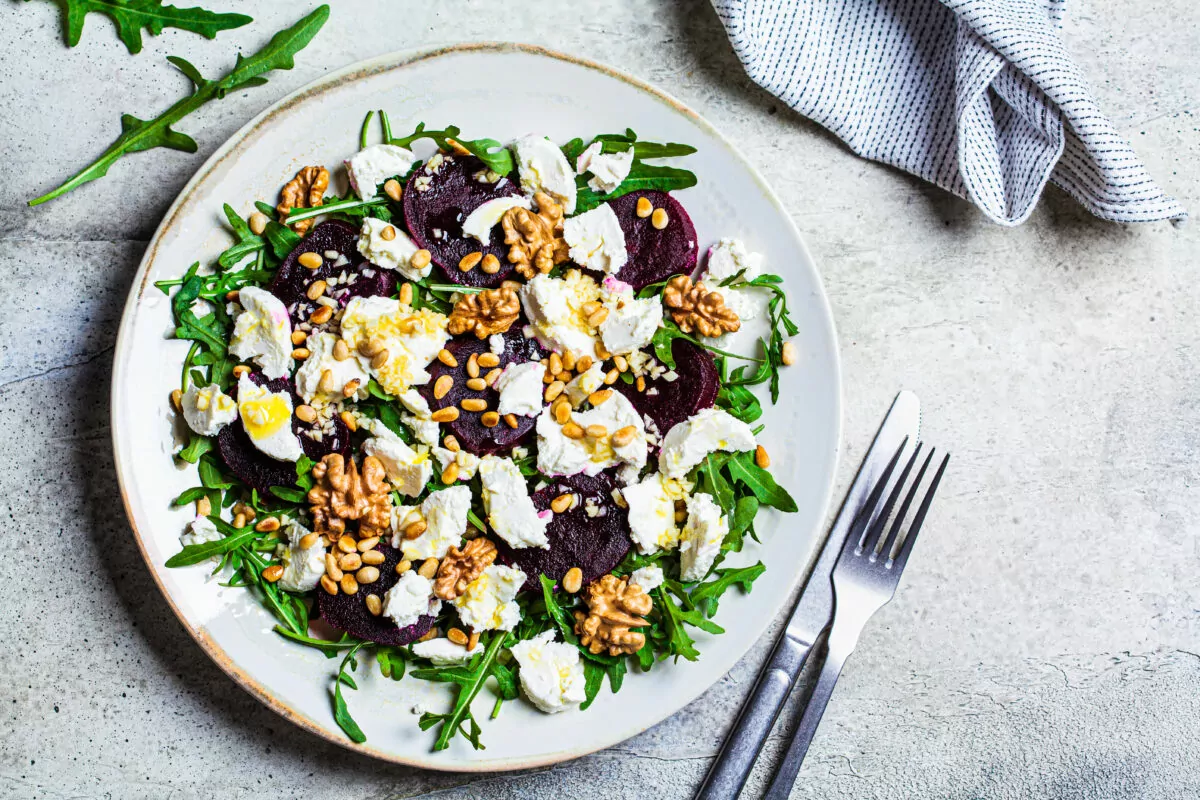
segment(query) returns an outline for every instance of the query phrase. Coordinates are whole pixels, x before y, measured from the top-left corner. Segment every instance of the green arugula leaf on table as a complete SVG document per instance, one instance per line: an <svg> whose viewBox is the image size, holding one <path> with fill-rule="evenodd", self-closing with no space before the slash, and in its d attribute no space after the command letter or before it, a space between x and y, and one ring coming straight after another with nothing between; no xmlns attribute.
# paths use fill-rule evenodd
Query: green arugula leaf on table
<svg viewBox="0 0 1200 800"><path fill-rule="evenodd" d="M163 0L58 0L65 13L63 22L65 41L70 48L79 45L86 17L90 13L97 13L109 17L115 25L118 36L131 54L138 54L143 48L142 30L157 37L166 28L173 28L198 34L214 40L219 32L244 26L254 20L243 14L213 12L199 7L183 8L163 5Z"/></svg>
<svg viewBox="0 0 1200 800"><path fill-rule="evenodd" d="M224 98L231 91L265 84L264 74L277 69L291 69L294 65L294 56L308 44L321 28L329 16L329 6L322 5L291 27L279 32L259 51L248 58L239 54L234 67L226 76L218 80L206 80L193 65L181 58L172 56L167 59L189 78L194 86L192 94L178 101L153 120L143 120L128 114L122 115L122 134L93 162L51 192L28 202L32 206L52 200L90 181L103 177L114 163L125 155L161 147L191 153L197 152L197 144L190 136L174 130L172 126L211 100Z"/></svg>

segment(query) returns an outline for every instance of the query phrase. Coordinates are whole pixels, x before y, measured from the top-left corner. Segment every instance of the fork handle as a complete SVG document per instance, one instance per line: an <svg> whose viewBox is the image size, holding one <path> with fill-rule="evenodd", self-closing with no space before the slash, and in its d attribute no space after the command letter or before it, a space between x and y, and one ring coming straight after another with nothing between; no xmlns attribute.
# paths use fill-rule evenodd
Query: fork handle
<svg viewBox="0 0 1200 800"><path fill-rule="evenodd" d="M855 631L839 630L836 619L828 641L828 651L816 685L809 699L786 752L766 793L762 800L787 800L845 662L856 645L859 628Z"/></svg>
<svg viewBox="0 0 1200 800"><path fill-rule="evenodd" d="M730 800L737 797L749 776L761 748L768 736L812 648L812 644L791 639L786 635L782 635L771 656L769 664L760 674L752 693L742 706L739 716L704 781L695 796L696 800Z"/></svg>

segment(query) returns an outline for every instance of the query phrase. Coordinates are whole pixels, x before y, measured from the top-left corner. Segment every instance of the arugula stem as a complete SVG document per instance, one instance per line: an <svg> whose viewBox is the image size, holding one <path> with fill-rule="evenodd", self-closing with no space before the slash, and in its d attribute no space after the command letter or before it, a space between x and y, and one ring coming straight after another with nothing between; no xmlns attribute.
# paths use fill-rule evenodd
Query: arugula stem
<svg viewBox="0 0 1200 800"><path fill-rule="evenodd" d="M200 343L194 340L184 360L181 377L181 390L185 392L188 390L189 378L189 371L192 365L192 361L200 347Z"/></svg>
<svg viewBox="0 0 1200 800"><path fill-rule="evenodd" d="M375 113L373 110L368 112L362 124L360 131L360 139L359 144L360 150L367 148L367 136L370 123Z"/></svg>
<svg viewBox="0 0 1200 800"><path fill-rule="evenodd" d="M475 698L478 694L491 670L491 665L497 657L506 637L503 631L497 631L489 643L478 668L478 672L483 677L468 687L463 687L458 691L467 693L465 699L460 695L452 712L443 723L433 749L437 751L448 749L450 741L463 723Z"/></svg>
<svg viewBox="0 0 1200 800"><path fill-rule="evenodd" d="M297 210L288 214L286 221L287 225L303 220L334 212L368 206L380 206L384 203L379 200L363 200L347 199L315 207Z"/></svg>
<svg viewBox="0 0 1200 800"><path fill-rule="evenodd" d="M392 139L392 131L389 118L386 112L382 109L379 111L384 142L390 142Z"/></svg>

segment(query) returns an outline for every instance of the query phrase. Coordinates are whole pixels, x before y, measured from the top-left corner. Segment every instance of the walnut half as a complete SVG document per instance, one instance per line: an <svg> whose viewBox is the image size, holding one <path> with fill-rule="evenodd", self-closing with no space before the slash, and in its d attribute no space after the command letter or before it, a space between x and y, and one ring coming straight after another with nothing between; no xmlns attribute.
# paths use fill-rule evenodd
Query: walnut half
<svg viewBox="0 0 1200 800"><path fill-rule="evenodd" d="M472 331L478 339L483 339L491 335L506 332L517 319L521 309L520 302L515 290L507 286L501 287L463 296L455 305L449 318L448 329L452 335L460 335Z"/></svg>
<svg viewBox="0 0 1200 800"><path fill-rule="evenodd" d="M326 456L312 468L311 475L316 483L307 495L313 518L313 531L336 539L346 531L346 521L357 521L359 526L358 534L361 539L386 536L391 527L391 495L386 482L386 472L381 462L373 456L364 457L361 471L352 459L344 459L342 455L335 453Z"/></svg>
<svg viewBox="0 0 1200 800"><path fill-rule="evenodd" d="M569 248L562 236L564 217L562 207L540 190L533 196L538 212L518 207L510 209L501 219L505 244L510 246L506 260L516 265L516 271L529 280L536 274L549 272L554 266L569 260Z"/></svg>
<svg viewBox="0 0 1200 800"><path fill-rule="evenodd" d="M442 600L449 601L461 595L469 584L481 575L485 569L495 561L498 549L491 541L483 537L478 537L468 541L461 550L452 545L439 567L433 593Z"/></svg>
<svg viewBox="0 0 1200 800"><path fill-rule="evenodd" d="M292 180L283 187L280 194L280 201L276 208L279 215L279 222L285 225L288 214L294 209L315 208L323 204L324 194L329 185L330 177L328 170L324 167L308 166L301 169ZM296 222L292 226L297 233L304 233L310 228L314 220L310 218Z"/></svg>
<svg viewBox="0 0 1200 800"><path fill-rule="evenodd" d="M575 631L582 643L593 653L598 654L606 650L612 656L635 653L645 645L645 637L643 633L630 630L648 625L645 615L652 610L652 599L636 584L630 585L627 580L608 574L588 586L586 602L590 611L586 614L580 611L575 612Z"/></svg>
<svg viewBox="0 0 1200 800"><path fill-rule="evenodd" d="M741 325L736 312L725 306L723 297L720 292L707 289L703 283L694 283L687 275L677 275L669 281L664 290L664 300L671 313L672 318L684 333L698 332L705 337L716 337L728 332L737 331Z"/></svg>

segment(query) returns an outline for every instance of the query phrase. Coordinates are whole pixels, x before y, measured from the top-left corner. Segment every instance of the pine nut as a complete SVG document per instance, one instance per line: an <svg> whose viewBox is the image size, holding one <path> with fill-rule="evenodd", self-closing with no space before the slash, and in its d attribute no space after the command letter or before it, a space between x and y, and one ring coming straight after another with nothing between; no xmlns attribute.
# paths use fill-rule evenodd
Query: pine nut
<svg viewBox="0 0 1200 800"><path fill-rule="evenodd" d="M481 268L485 274L496 274L500 269L500 263L497 257L493 254L489 253L482 257Z"/></svg>
<svg viewBox="0 0 1200 800"><path fill-rule="evenodd" d="M378 595L372 594L368 594L365 599L367 609L370 614L374 616L379 616L382 611L382 604Z"/></svg>
<svg viewBox="0 0 1200 800"><path fill-rule="evenodd" d="M476 391L483 391L488 388L486 381L482 378L469 378L466 382L467 388Z"/></svg>
<svg viewBox="0 0 1200 800"><path fill-rule="evenodd" d="M646 391L646 382L644 376L638 376L635 383L637 391L642 392Z"/></svg>
<svg viewBox="0 0 1200 800"><path fill-rule="evenodd" d="M202 516L206 517L210 515L212 511L210 499L206 496L201 496L196 502L196 508L197 516Z"/></svg>
<svg viewBox="0 0 1200 800"><path fill-rule="evenodd" d="M374 548L363 553L361 557L364 564L375 566L383 564L386 558L382 551Z"/></svg>
<svg viewBox="0 0 1200 800"><path fill-rule="evenodd" d="M458 452L461 450L461 446L457 439L454 435L447 435L443 441L443 446L452 452Z"/></svg>
<svg viewBox="0 0 1200 800"><path fill-rule="evenodd" d="M466 370L470 378L479 377L480 371L477 354L472 354L469 358L467 363Z"/></svg>
<svg viewBox="0 0 1200 800"><path fill-rule="evenodd" d="M606 375L604 381L605 385L613 385L618 380L620 373L618 369L614 367Z"/></svg>
<svg viewBox="0 0 1200 800"><path fill-rule="evenodd" d="M423 642L431 640L437 638L439 635L439 630L435 627L429 630L428 632L418 639L418 642Z"/></svg>
<svg viewBox="0 0 1200 800"><path fill-rule="evenodd" d="M442 483L447 485L455 483L458 479L459 475L459 467L457 463L452 461L447 466L440 475Z"/></svg>
<svg viewBox="0 0 1200 800"><path fill-rule="evenodd" d="M484 427L489 428L494 428L499 424L500 418L498 412L494 411L487 411L481 415L480 420Z"/></svg>
<svg viewBox="0 0 1200 800"><path fill-rule="evenodd" d="M574 502L574 495L570 493L564 493L554 498L551 502L551 509L556 513L563 513L570 509Z"/></svg>
<svg viewBox="0 0 1200 800"><path fill-rule="evenodd" d="M396 564L395 571L397 574L402 575L410 570L412 566L410 561L407 559L403 559Z"/></svg>
<svg viewBox="0 0 1200 800"><path fill-rule="evenodd" d="M349 348L344 340L338 339L335 343L332 352L334 359L338 361L344 361L349 359L352 355Z"/></svg>
<svg viewBox="0 0 1200 800"><path fill-rule="evenodd" d="M498 366L500 362L499 356L490 352L485 352L477 356L477 362L480 367L489 369Z"/></svg>
<svg viewBox="0 0 1200 800"><path fill-rule="evenodd" d="M431 557L422 562L421 566L418 569L418 574L428 579L432 579L436 575L439 564L438 559Z"/></svg>
<svg viewBox="0 0 1200 800"><path fill-rule="evenodd" d="M687 518L687 511L676 511L674 514L674 521L677 523L682 523L686 522Z"/></svg>
<svg viewBox="0 0 1200 800"><path fill-rule="evenodd" d="M232 369L232 374L235 378L239 378L243 375L247 374L251 371L249 366L244 365L237 365Z"/></svg>
<svg viewBox="0 0 1200 800"><path fill-rule="evenodd" d="M252 233L256 235L260 235L264 232L269 219L266 215L258 211L254 211L250 216L248 220L248 225Z"/></svg>
<svg viewBox="0 0 1200 800"><path fill-rule="evenodd" d="M459 416L458 408L454 406L448 406L433 412L430 416L430 420L440 423L445 423L457 420Z"/></svg>
<svg viewBox="0 0 1200 800"><path fill-rule="evenodd" d="M586 426L586 432L588 436L594 439L602 439L607 437L608 433L607 429L604 425L594 424Z"/></svg>
<svg viewBox="0 0 1200 800"><path fill-rule="evenodd" d="M460 403L461 408L465 411L472 412L481 412L487 410L487 401L479 398L465 398Z"/></svg>
<svg viewBox="0 0 1200 800"><path fill-rule="evenodd" d="M651 223L654 228L658 230L662 230L666 228L669 222L669 217L665 209L661 208L655 208L651 215Z"/></svg>
<svg viewBox="0 0 1200 800"><path fill-rule="evenodd" d="M439 400L445 397L449 392L453 386L453 378L448 375L441 375L435 382L433 392L435 399Z"/></svg>
<svg viewBox="0 0 1200 800"><path fill-rule="evenodd" d="M306 297L310 300L315 301L324 294L327 288L327 283L323 280L317 280L310 285L306 292Z"/></svg>
<svg viewBox="0 0 1200 800"><path fill-rule="evenodd" d="M494 368L487 373L484 377L484 380L487 386L493 386L504 371L498 368Z"/></svg>
<svg viewBox="0 0 1200 800"><path fill-rule="evenodd" d="M578 359L575 365L576 372L583 373L590 369L594 362L592 356L588 355L584 355Z"/></svg>
<svg viewBox="0 0 1200 800"><path fill-rule="evenodd" d="M182 412L182 406L181 404L183 392L177 388L170 393L170 400L173 407L177 412Z"/></svg>
<svg viewBox="0 0 1200 800"><path fill-rule="evenodd" d="M560 424L565 424L570 420L571 408L569 401L563 396L551 409L556 421Z"/></svg>
<svg viewBox="0 0 1200 800"><path fill-rule="evenodd" d="M315 546L320 538L318 534L314 532L311 532L302 536L299 542L299 547L302 549L307 549Z"/></svg>
<svg viewBox="0 0 1200 800"><path fill-rule="evenodd" d="M399 292L399 301L404 305L412 306L414 295L414 289L413 284L406 282L401 285Z"/></svg>
<svg viewBox="0 0 1200 800"><path fill-rule="evenodd" d="M314 270L319 269L323 263L323 259L319 254L312 252L306 252L297 257L298 263L306 268Z"/></svg>
<svg viewBox="0 0 1200 800"><path fill-rule="evenodd" d="M339 591L338 583L332 579L329 575L323 575L320 580L320 584L325 592L331 595L337 595Z"/></svg>
<svg viewBox="0 0 1200 800"><path fill-rule="evenodd" d="M788 341L783 344L781 352L781 361L784 366L789 366L795 363L798 357L798 353L795 345L792 341Z"/></svg>
<svg viewBox="0 0 1200 800"><path fill-rule="evenodd" d="M352 433L358 430L357 420L354 414L350 411L346 410L341 412L339 416L340 419Z"/></svg>
<svg viewBox="0 0 1200 800"><path fill-rule="evenodd" d="M427 530L427 524L422 518L406 526L403 531L404 538L408 540L412 540L417 538Z"/></svg>
<svg viewBox="0 0 1200 800"><path fill-rule="evenodd" d="M594 351L597 358L602 362L610 358L613 355L605 349L602 342L598 340L594 346Z"/></svg>
<svg viewBox="0 0 1200 800"><path fill-rule="evenodd" d="M338 562L338 567L345 572L351 572L358 569L362 564L360 556L356 553L349 553L342 556Z"/></svg>
<svg viewBox="0 0 1200 800"><path fill-rule="evenodd" d="M612 442L613 447L622 447L632 442L636 435L637 431L635 426L630 425L617 430L613 435Z"/></svg>
<svg viewBox="0 0 1200 800"><path fill-rule="evenodd" d="M565 385L562 381L556 380L550 383L546 388L544 394L544 398L546 402L552 402L564 392Z"/></svg>
<svg viewBox="0 0 1200 800"><path fill-rule="evenodd" d="M368 585L378 581L380 574L378 568L374 566L364 566L356 572L356 580L361 585Z"/></svg>
<svg viewBox="0 0 1200 800"><path fill-rule="evenodd" d="M542 380L547 385L551 383L555 380L554 375L547 370L544 374Z"/></svg>
<svg viewBox="0 0 1200 800"><path fill-rule="evenodd" d="M577 593L582 587L582 578L583 580L582 570L578 567L572 567L566 573L562 581L562 588L567 592L571 594Z"/></svg>
<svg viewBox="0 0 1200 800"><path fill-rule="evenodd" d="M466 650L471 651L475 649L479 642L480 634L476 631L472 631L469 637Z"/></svg>
<svg viewBox="0 0 1200 800"><path fill-rule="evenodd" d="M587 318L588 325L594 328L597 328L608 318L609 312L607 308L601 308Z"/></svg>
<svg viewBox="0 0 1200 800"><path fill-rule="evenodd" d="M396 179L392 178L387 180L384 184L384 193L394 202L400 202L402 198L402 186Z"/></svg>
<svg viewBox="0 0 1200 800"><path fill-rule="evenodd" d="M449 367L454 368L458 366L458 362L454 355L447 349L443 348L437 353L437 358L440 362Z"/></svg>
<svg viewBox="0 0 1200 800"><path fill-rule="evenodd" d="M345 574L339 582L339 585L343 593L350 595L356 594L358 590L358 585L357 581L353 575Z"/></svg>
<svg viewBox="0 0 1200 800"><path fill-rule="evenodd" d="M278 517L265 517L255 526L255 530L259 532L271 532L278 531L280 527L280 522Z"/></svg>
<svg viewBox="0 0 1200 800"><path fill-rule="evenodd" d="M519 426L519 421L516 415L512 413L510 413L503 416L505 422L511 429L515 429Z"/></svg>
<svg viewBox="0 0 1200 800"><path fill-rule="evenodd" d="M627 359L623 356L617 355L613 357L614 366L622 373L628 371L629 367Z"/></svg>
<svg viewBox="0 0 1200 800"><path fill-rule="evenodd" d="M371 358L369 363L372 369L379 370L383 368L389 360L390 354L386 348L378 352Z"/></svg>
<svg viewBox="0 0 1200 800"><path fill-rule="evenodd" d="M562 428L563 435L569 438L579 440L584 438L585 434L584 429L574 422L568 421Z"/></svg>
<svg viewBox="0 0 1200 800"><path fill-rule="evenodd" d="M307 339L307 332L300 330L294 330L291 335L291 341L294 346L299 346L305 343Z"/></svg>
<svg viewBox="0 0 1200 800"><path fill-rule="evenodd" d="M450 628L447 632L447 638L456 645L465 646L468 641L468 636L461 630L457 628Z"/></svg>
<svg viewBox="0 0 1200 800"><path fill-rule="evenodd" d="M643 196L638 199L636 206L636 213L639 218L645 218L650 216L653 212L653 206L649 199Z"/></svg>
<svg viewBox="0 0 1200 800"><path fill-rule="evenodd" d="M354 396L362 383L359 379L353 379L347 382L342 388L342 394L344 398L350 398Z"/></svg>
<svg viewBox="0 0 1200 800"><path fill-rule="evenodd" d="M393 241L396 237L396 231L394 227L390 225L383 227L380 233L381 238L386 241Z"/></svg>
<svg viewBox="0 0 1200 800"><path fill-rule="evenodd" d="M284 571L284 567L278 564L274 564L265 568L262 573L263 579L270 583L276 583L283 575Z"/></svg>
<svg viewBox="0 0 1200 800"><path fill-rule="evenodd" d="M240 291L235 289L227 292L224 297L227 301L231 302L235 302L239 301L240 297Z"/></svg>
<svg viewBox="0 0 1200 800"><path fill-rule="evenodd" d="M483 257L482 252L477 251L468 254L460 259L458 266L461 272L468 272L480 263Z"/></svg>
<svg viewBox="0 0 1200 800"><path fill-rule="evenodd" d="M329 321L333 314L333 309L323 304L310 315L309 320L312 324L320 325Z"/></svg>
<svg viewBox="0 0 1200 800"><path fill-rule="evenodd" d="M357 551L357 543L355 539L349 535L342 535L337 542L338 549L345 553L352 553Z"/></svg>
<svg viewBox="0 0 1200 800"><path fill-rule="evenodd" d="M381 537L376 536L359 540L357 543L357 548L360 553L365 553L372 550L378 546Z"/></svg>
<svg viewBox="0 0 1200 800"><path fill-rule="evenodd" d="M757 466L763 469L769 468L771 461L768 452L762 445L758 445L755 451L755 455L754 459Z"/></svg>
<svg viewBox="0 0 1200 800"><path fill-rule="evenodd" d="M568 350L562 354L562 359L563 369L567 371L575 370L576 364L576 357L572 351Z"/></svg>
<svg viewBox="0 0 1200 800"><path fill-rule="evenodd" d="M232 521L233 527L237 528L241 528L246 527L247 523L245 514L241 513L236 513Z"/></svg>
<svg viewBox="0 0 1200 800"><path fill-rule="evenodd" d="M558 353L552 353L549 357L548 371L552 374L556 374L562 372L563 368L563 365L561 357Z"/></svg>
<svg viewBox="0 0 1200 800"><path fill-rule="evenodd" d="M410 259L410 266L415 269L421 270L430 264L431 258L431 253L426 249L419 249L414 253Z"/></svg>
<svg viewBox="0 0 1200 800"><path fill-rule="evenodd" d="M330 552L325 555L325 570L327 575L334 581L341 581L343 574L337 563L337 558L334 553Z"/></svg>
<svg viewBox="0 0 1200 800"><path fill-rule="evenodd" d="M582 305L580 310L585 318L590 316L602 307L602 303L598 301L590 301Z"/></svg>
<svg viewBox="0 0 1200 800"><path fill-rule="evenodd" d="M604 389L594 392L588 396L588 402L594 407L600 406L613 396L613 390L609 389Z"/></svg>
<svg viewBox="0 0 1200 800"><path fill-rule="evenodd" d="M373 339L361 341L358 347L359 352L364 356L369 358L372 357L384 349L384 344L380 339Z"/></svg>
<svg viewBox="0 0 1200 800"><path fill-rule="evenodd" d="M331 394L335 388L334 383L334 377L331 369L326 369L321 372L318 384L318 391L324 394Z"/></svg>

